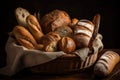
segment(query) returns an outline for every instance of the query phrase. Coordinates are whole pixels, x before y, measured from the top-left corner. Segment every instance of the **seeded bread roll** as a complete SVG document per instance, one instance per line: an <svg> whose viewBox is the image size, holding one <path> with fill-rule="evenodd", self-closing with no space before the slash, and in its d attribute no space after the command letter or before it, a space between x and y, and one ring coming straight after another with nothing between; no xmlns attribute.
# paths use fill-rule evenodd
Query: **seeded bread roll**
<svg viewBox="0 0 120 80"><path fill-rule="evenodd" d="M15 10L15 14L18 24L22 26L27 27L26 19L28 15L29 17L30 13L28 10L27 10L21 7L19 7Z"/></svg>
<svg viewBox="0 0 120 80"><path fill-rule="evenodd" d="M94 73L98 76L104 77L109 75L115 67L118 62L119 64L120 58L119 54L113 51L107 51L99 58L94 67Z"/></svg>
<svg viewBox="0 0 120 80"><path fill-rule="evenodd" d="M58 27L65 25L68 25L71 21L70 17L67 12L60 10L54 10L50 12L43 16L40 23L41 23L42 28L44 33L47 34L49 32L53 31Z"/></svg>
<svg viewBox="0 0 120 80"><path fill-rule="evenodd" d="M37 47L37 43L33 36L32 35L27 29L22 26L18 26L20 25L16 26L15 26L12 32L19 44L29 49L36 49Z"/></svg>
<svg viewBox="0 0 120 80"><path fill-rule="evenodd" d="M74 34L73 33L72 29L68 26L66 25L67 26L62 26L55 29L54 32L58 33L61 37L66 37L66 36L70 37Z"/></svg>
<svg viewBox="0 0 120 80"><path fill-rule="evenodd" d="M90 39L91 39L94 29L94 24L90 21L85 19L81 19L77 24L77 25L74 26L73 31L74 34L73 39L75 40L77 48L88 47Z"/></svg>
<svg viewBox="0 0 120 80"><path fill-rule="evenodd" d="M26 19L26 20L28 27L29 30L32 34L37 42L39 42L40 38L44 35L42 31L41 27L37 19L34 15L29 15Z"/></svg>

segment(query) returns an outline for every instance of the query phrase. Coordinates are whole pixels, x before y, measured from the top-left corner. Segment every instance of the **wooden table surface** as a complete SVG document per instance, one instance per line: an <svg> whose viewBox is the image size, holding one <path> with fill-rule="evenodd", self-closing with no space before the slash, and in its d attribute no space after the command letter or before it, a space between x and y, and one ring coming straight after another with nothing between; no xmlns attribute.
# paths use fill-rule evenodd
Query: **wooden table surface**
<svg viewBox="0 0 120 80"><path fill-rule="evenodd" d="M97 76L93 73L93 69L94 65L89 68L82 71L72 72L64 74L35 74L34 72L34 74L31 72L27 70L26 69L21 71L21 72L18 73L13 76L9 77L11 76L8 76L0 75L0 80L120 80L120 61L115 67L110 75L106 77L102 78ZM108 50L112 50L120 54L120 50L118 49L105 49L104 51Z"/></svg>

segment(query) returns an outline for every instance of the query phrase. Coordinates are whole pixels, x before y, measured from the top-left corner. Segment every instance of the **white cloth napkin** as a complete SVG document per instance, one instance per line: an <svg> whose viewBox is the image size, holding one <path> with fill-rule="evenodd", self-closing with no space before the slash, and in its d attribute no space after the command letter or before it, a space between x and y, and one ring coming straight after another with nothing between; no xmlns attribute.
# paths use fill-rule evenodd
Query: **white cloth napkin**
<svg viewBox="0 0 120 80"><path fill-rule="evenodd" d="M10 37L9 37L6 44L5 48L7 55L7 63L5 67L1 68L0 69L0 74L11 76L15 74L21 70L25 68L31 67L37 65L48 62L57 58L65 54L67 54L62 51L56 52L45 52L38 50L36 50L28 49L22 46L16 44L14 39ZM94 46L95 50L93 50L98 52L98 50L101 46L103 49L103 45L101 39L102 41L102 35L98 34L98 36L94 43ZM81 57L84 60L86 58L89 51L88 49L86 50L87 49L83 49L78 53L74 53ZM80 53L85 54L86 54L83 58L80 54Z"/></svg>

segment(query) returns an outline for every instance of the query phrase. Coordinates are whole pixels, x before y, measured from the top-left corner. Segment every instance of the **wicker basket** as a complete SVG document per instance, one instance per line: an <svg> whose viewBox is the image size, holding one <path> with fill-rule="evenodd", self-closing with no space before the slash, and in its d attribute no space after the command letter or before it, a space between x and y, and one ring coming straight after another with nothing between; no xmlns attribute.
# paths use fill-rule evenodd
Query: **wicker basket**
<svg viewBox="0 0 120 80"><path fill-rule="evenodd" d="M32 67L29 68L31 72L32 71L34 73L40 73L44 74L42 73L55 74L67 73L71 72L83 70L90 67L91 66L96 62L98 55L98 53L94 53L96 54L92 54L88 56L85 60L86 61L80 61L80 59L77 55L73 54L67 54L56 59L46 63L42 64Z"/></svg>

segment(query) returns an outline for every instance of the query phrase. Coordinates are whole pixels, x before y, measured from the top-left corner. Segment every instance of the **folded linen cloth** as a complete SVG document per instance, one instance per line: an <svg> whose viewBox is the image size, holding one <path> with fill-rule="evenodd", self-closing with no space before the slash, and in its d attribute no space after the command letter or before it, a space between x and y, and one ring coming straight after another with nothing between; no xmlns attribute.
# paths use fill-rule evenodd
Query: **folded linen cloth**
<svg viewBox="0 0 120 80"><path fill-rule="evenodd" d="M5 67L0 68L0 74L11 76L15 74L21 70L25 68L31 67L34 66L48 62L57 58L66 54L67 53L62 52L64 51L54 52L46 52L38 50L36 50L28 49L22 46L16 44L14 39L11 37L9 37L6 44L5 49L7 54L7 58L6 58L7 63ZM94 52L94 53L98 53L99 52L99 48L101 48L102 51L103 47L102 40L102 35L100 34L98 34L93 46ZM84 48L78 52L77 53L77 49L75 53L76 54L82 59L80 60L85 60L86 56L87 57L89 50L88 48ZM80 55L82 54L80 53L85 54L84 56Z"/></svg>

